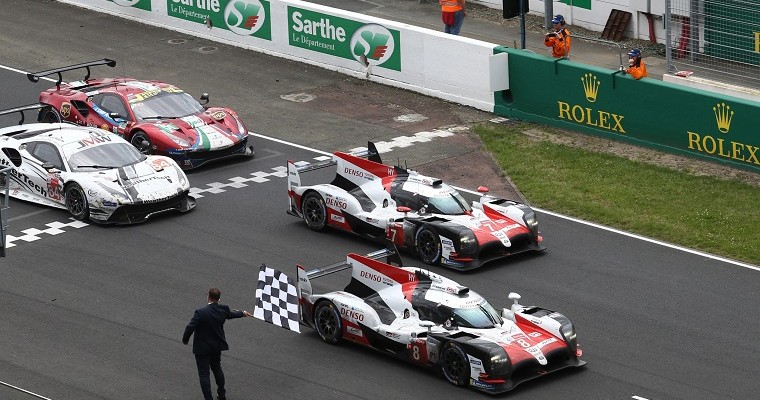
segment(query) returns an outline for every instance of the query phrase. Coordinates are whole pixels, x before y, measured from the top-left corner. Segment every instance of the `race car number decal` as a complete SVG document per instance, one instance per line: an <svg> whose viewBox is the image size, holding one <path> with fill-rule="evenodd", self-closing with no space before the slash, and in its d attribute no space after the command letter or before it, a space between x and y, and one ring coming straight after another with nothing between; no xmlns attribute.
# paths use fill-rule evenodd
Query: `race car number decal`
<svg viewBox="0 0 760 400"><path fill-rule="evenodd" d="M159 159L154 159L150 161L150 165L152 166L155 171L160 171L164 169L165 168L171 168L171 164L166 160L161 158Z"/></svg>
<svg viewBox="0 0 760 400"><path fill-rule="evenodd" d="M423 364L428 364L427 342L423 339L415 339L414 341L410 342L407 346L409 353L410 358L415 362Z"/></svg>

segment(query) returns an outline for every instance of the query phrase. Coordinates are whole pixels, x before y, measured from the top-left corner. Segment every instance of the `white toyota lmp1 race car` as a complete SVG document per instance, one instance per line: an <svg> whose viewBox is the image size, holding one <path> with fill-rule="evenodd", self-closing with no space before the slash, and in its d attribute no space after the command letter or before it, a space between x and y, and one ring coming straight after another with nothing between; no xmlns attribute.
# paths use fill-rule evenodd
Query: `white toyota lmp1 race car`
<svg viewBox="0 0 760 400"><path fill-rule="evenodd" d="M451 280L422 268L401 266L397 253L393 262L396 266L379 261L383 255L383 251L367 255L348 254L346 262L308 271L298 265L298 287L301 322L315 329L323 341L332 344L349 341L440 372L451 383L457 386L467 386L492 394L511 390L521 383L566 368L584 366L573 323L561 314L541 307L519 305L519 294L510 293L509 297L515 303L498 311L477 293ZM316 278L348 268L352 270L351 282L342 290L319 294L313 292L311 282Z"/></svg>
<svg viewBox="0 0 760 400"><path fill-rule="evenodd" d="M147 156L141 153L121 137L98 128L78 126L66 123L38 123L0 128L0 166L12 168L8 176L9 194L15 198L52 207L67 209L75 219L103 223L125 224L141 222L155 214L174 210L182 212L191 210L195 205L195 199L189 195L189 183L184 172L172 159L162 156Z"/></svg>
<svg viewBox="0 0 760 400"><path fill-rule="evenodd" d="M383 164L374 144L370 141L367 148L355 149L348 153L335 152L331 160L314 163L288 161L288 178L289 214L302 218L311 230L320 231L332 227L382 241L389 238L398 247L416 254L423 262L433 265L438 264L461 270L477 268L487 262L521 252L544 250L535 212L528 205L487 195L488 188L481 187L482 197L470 205L457 190L438 179L422 175L410 169ZM336 166L335 178L328 184L302 185L301 174L330 166Z"/></svg>

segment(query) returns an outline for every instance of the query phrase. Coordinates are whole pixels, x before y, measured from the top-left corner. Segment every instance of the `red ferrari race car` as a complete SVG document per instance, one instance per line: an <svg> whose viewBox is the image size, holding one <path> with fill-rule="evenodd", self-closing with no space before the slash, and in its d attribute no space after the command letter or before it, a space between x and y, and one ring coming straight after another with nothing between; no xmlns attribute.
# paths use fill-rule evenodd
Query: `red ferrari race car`
<svg viewBox="0 0 760 400"><path fill-rule="evenodd" d="M115 60L103 59L35 73L27 74L29 81L37 82L40 77L57 74L58 80L55 87L42 92L39 99L42 106L38 118L39 122L71 122L79 125L97 127L120 135L146 155L164 155L172 158L184 169L196 168L208 162L237 156L254 157L254 148L248 141L248 129L234 110L223 107L207 107L208 94L201 95L202 104L187 93L173 85L158 81L144 81L128 78L104 78L90 79L90 67L100 65L115 66ZM83 81L62 83L62 72L70 71L84 68L88 72Z"/></svg>

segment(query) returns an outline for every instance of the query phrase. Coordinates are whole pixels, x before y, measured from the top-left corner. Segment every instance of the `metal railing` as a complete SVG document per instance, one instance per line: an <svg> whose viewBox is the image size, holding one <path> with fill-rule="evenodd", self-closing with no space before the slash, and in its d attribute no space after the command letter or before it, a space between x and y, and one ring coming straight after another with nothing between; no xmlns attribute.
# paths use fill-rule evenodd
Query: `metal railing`
<svg viewBox="0 0 760 400"><path fill-rule="evenodd" d="M624 54L628 54L624 48L621 44L616 42L598 38L579 35L573 34L572 36L573 40L581 40L600 43L611 46L617 47L619 57L620 69L625 68L627 64L625 65L623 64L624 60ZM572 59L572 52L570 55Z"/></svg>
<svg viewBox="0 0 760 400"><path fill-rule="evenodd" d="M666 56L667 72L689 71L708 79L760 90L760 21L760 0L666 0Z"/></svg>

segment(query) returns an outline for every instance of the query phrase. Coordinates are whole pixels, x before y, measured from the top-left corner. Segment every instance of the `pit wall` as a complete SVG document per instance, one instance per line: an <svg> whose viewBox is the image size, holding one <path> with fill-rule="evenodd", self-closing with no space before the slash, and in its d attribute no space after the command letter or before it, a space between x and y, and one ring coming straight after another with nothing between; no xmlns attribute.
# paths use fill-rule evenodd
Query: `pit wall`
<svg viewBox="0 0 760 400"><path fill-rule="evenodd" d="M495 113L502 116L535 122L588 133L612 139L655 148L669 152L694 156L760 172L760 103L646 78L638 81L619 72L563 60L556 60L521 50L498 47L494 53L509 53L510 89L495 93Z"/></svg>
<svg viewBox="0 0 760 400"><path fill-rule="evenodd" d="M493 55L495 44L447 34L391 21L295 0L60 0L58 1L213 40L313 65L387 85L403 88L491 112L494 104L493 91L507 89L507 54ZM483 79L464 79L450 71L466 71Z"/></svg>

